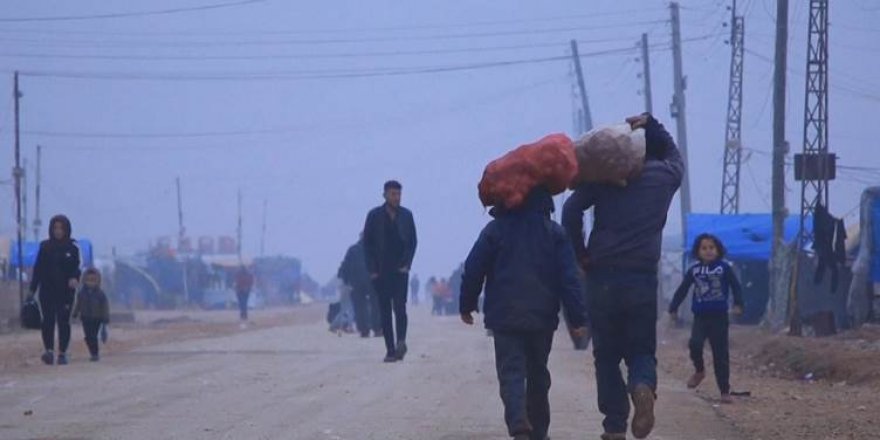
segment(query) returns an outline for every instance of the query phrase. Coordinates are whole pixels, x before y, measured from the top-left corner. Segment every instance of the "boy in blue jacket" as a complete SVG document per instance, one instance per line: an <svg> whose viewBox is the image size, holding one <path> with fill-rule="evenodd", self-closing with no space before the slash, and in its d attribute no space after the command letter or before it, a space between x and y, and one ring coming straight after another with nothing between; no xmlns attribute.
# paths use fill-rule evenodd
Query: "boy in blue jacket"
<svg viewBox="0 0 880 440"><path fill-rule="evenodd" d="M586 333L587 315L573 249L564 230L549 218L554 209L552 197L540 187L530 194L523 207L513 210L494 208L490 214L496 218L485 227L466 260L462 281L460 300L461 319L465 324L474 325L472 313L478 311L478 300L485 283L484 326L494 334L496 365L501 397L505 408L505 419L510 436L517 440L545 440L550 422L549 392L551 377L547 367L553 336L559 322L560 303L564 303L573 332L582 337Z"/></svg>

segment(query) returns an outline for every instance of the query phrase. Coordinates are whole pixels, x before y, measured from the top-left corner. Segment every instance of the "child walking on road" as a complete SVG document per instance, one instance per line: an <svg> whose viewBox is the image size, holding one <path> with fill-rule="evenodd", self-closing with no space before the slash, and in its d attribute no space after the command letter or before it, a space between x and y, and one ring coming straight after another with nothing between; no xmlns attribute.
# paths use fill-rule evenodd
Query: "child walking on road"
<svg viewBox="0 0 880 440"><path fill-rule="evenodd" d="M703 359L703 348L707 338L712 349L716 380L724 403L731 403L729 376L729 326L728 311L730 296L732 292L734 307L732 312L736 315L742 315L743 301L740 283L729 264L723 260L726 252L724 246L718 238L709 234L701 234L694 242L692 255L700 261L689 268L669 307L669 312L673 320L677 319L677 310L693 286L692 307L694 318L692 332L689 344L691 358L696 371L686 384L692 389L698 387L705 377L705 367Z"/></svg>
<svg viewBox="0 0 880 440"><path fill-rule="evenodd" d="M107 297L101 288L101 275L97 269L91 268L84 273L84 285L77 295L73 312L73 318L81 317L86 342L91 356L90 361L95 362L100 360L99 353L98 335L102 325L106 326L109 322L109 305Z"/></svg>
<svg viewBox="0 0 880 440"><path fill-rule="evenodd" d="M485 283L484 320L486 328L494 333L496 365L505 420L510 436L517 440L546 440L550 422L550 409L548 397L551 379L547 366L554 333L558 326L560 303L564 303L569 323L578 335L584 336L587 317L573 249L564 230L549 218L554 204L548 191L537 188L528 198L524 207L514 210L494 209L490 212L495 218L483 230L466 261L461 288L460 311L462 321L471 326L474 322L472 313L478 311L478 300Z"/></svg>

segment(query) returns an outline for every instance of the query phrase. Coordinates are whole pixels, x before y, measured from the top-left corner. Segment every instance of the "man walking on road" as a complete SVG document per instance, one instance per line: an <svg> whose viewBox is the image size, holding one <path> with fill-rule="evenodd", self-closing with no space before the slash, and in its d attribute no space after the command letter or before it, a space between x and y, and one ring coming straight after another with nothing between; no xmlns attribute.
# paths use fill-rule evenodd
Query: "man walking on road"
<svg viewBox="0 0 880 440"><path fill-rule="evenodd" d="M406 308L409 274L417 245L417 236L412 212L401 206L402 186L398 181L385 182L384 189L385 204L370 211L365 222L364 235L364 242L367 266L378 297L386 349L386 356L383 362L389 363L403 360L407 352L406 338L408 325Z"/></svg>
<svg viewBox="0 0 880 440"><path fill-rule="evenodd" d="M415 306L419 306L420 281L417 275L413 275L410 284L410 292L412 301Z"/></svg>
<svg viewBox="0 0 880 440"><path fill-rule="evenodd" d="M656 373L657 271L661 249L662 232L666 222L668 208L685 172L682 158L672 138L662 125L648 113L626 120L634 128L645 128L646 160L641 175L628 181L626 186L586 183L579 186L564 205L563 224L572 240L577 255L586 273L586 289L592 326L599 408L605 416L603 440L625 440L630 407L626 392L631 394L635 410L632 422L632 434L639 439L647 437L653 429L657 379ZM584 246L583 213L592 206L595 218L588 246ZM622 359L628 367L628 388L623 379L620 367Z"/></svg>
<svg viewBox="0 0 880 440"><path fill-rule="evenodd" d="M356 326L362 338L370 337L371 321L371 297L375 295L369 273L367 269L362 236L360 240L349 248L339 269L338 276L344 283L352 289L351 297L354 308Z"/></svg>

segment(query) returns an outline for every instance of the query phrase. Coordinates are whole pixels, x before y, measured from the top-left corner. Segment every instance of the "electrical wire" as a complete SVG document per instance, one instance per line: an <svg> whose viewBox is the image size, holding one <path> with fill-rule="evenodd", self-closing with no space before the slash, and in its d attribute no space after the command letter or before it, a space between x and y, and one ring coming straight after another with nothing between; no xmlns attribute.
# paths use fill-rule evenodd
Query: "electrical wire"
<svg viewBox="0 0 880 440"><path fill-rule="evenodd" d="M41 17L14 17L0 18L0 23L25 22L49 22L74 21L126 18L166 15L191 12L212 10L240 6L265 2L267 0L242 0L231 2L210 4L198 6L173 8L148 11L111 13L86 15L55 16Z"/></svg>

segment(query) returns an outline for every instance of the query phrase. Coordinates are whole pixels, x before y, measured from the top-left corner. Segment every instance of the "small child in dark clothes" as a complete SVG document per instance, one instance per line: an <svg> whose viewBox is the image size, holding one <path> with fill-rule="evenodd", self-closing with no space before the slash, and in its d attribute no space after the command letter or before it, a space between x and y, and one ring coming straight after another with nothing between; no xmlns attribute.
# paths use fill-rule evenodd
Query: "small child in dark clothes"
<svg viewBox="0 0 880 440"><path fill-rule="evenodd" d="M732 292L734 306L733 311L734 315L741 315L743 311L743 302L741 285L729 264L723 260L726 250L718 238L709 234L700 234L693 243L692 256L700 261L689 268L669 307L669 313L673 319L677 319L677 310L693 286L692 310L694 314L692 332L689 344L691 358L696 370L686 385L693 390L705 379L705 368L703 360L703 348L707 338L712 349L716 380L722 396L722 402L731 404L729 376L729 326L728 311L730 296Z"/></svg>
<svg viewBox="0 0 880 440"><path fill-rule="evenodd" d="M109 305L107 297L101 288L101 275L97 269L91 268L84 273L84 285L77 295L73 314L74 318L81 317L86 341L91 357L90 361L95 362L100 359L99 354L98 334L102 325L106 327L109 322Z"/></svg>

